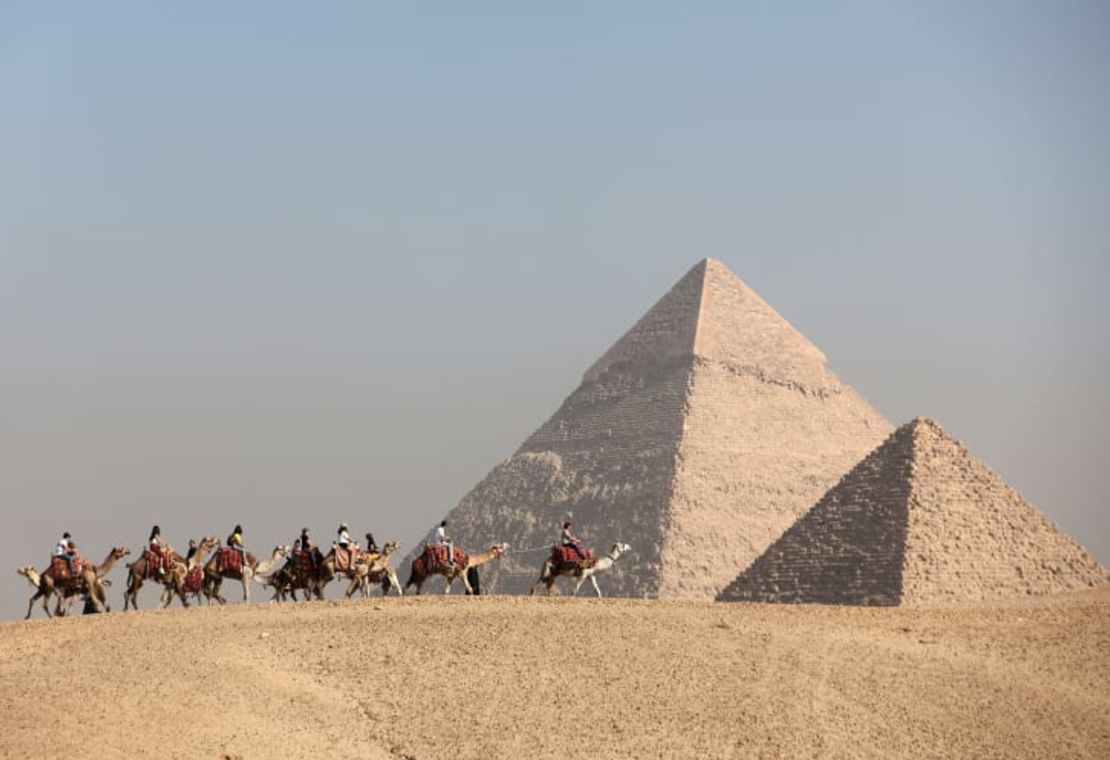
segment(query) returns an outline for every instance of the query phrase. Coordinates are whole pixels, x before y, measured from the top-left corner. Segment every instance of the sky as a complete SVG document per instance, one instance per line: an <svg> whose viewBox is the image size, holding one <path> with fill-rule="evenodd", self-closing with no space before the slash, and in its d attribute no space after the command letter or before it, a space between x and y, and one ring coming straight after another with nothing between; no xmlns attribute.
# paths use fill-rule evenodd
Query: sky
<svg viewBox="0 0 1110 760"><path fill-rule="evenodd" d="M1110 6L1102 2L592 3L17 3L0 1L0 508L9 538L8 565L43 565L63 529L98 561L116 543L138 550L155 522L176 547L203 533L224 537L237 521L260 554L308 526L325 542L341 520L412 547L475 484L559 407L589 365L701 257L719 258L825 352L833 370L894 423L932 416L1101 560L1110 565L1110 338L1110 128ZM10 571L0 576L0 620L23 615L30 587ZM117 569L109 599L118 607L125 573Z"/></svg>

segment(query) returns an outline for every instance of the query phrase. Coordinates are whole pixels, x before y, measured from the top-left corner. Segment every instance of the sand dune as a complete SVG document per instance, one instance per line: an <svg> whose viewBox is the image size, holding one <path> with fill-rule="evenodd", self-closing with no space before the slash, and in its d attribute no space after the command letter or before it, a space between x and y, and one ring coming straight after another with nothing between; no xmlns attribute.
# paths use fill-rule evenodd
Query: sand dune
<svg viewBox="0 0 1110 760"><path fill-rule="evenodd" d="M1019 604L919 610L746 605L616 600L433 597L131 613L0 624L0 714L0 758L106 757L293 758L319 753L338 758L511 758L970 757L1110 757L1110 591Z"/></svg>

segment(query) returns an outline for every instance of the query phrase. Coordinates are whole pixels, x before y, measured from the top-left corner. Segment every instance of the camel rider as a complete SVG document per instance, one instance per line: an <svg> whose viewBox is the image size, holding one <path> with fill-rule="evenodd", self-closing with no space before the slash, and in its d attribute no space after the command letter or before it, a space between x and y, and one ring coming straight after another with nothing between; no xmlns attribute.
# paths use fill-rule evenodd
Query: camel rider
<svg viewBox="0 0 1110 760"><path fill-rule="evenodd" d="M57 542L52 556L65 559L70 576L73 576L73 558L71 550L72 541L70 532L64 532L62 538Z"/></svg>
<svg viewBox="0 0 1110 760"><path fill-rule="evenodd" d="M194 539L190 539L189 541L187 554L185 560L186 558L186 563L190 562L196 554L198 550L198 547Z"/></svg>
<svg viewBox="0 0 1110 760"><path fill-rule="evenodd" d="M164 575L165 567L165 550L166 546L160 534L160 527L156 524L152 529L150 536L148 540L150 553L156 558L157 563L155 569L159 579Z"/></svg>
<svg viewBox="0 0 1110 760"><path fill-rule="evenodd" d="M235 550L240 554L242 566L246 566L247 562L246 551L243 542L242 530L241 525L237 524L232 533L228 538L228 547Z"/></svg>
<svg viewBox="0 0 1110 760"><path fill-rule="evenodd" d="M454 546L452 541L447 534L446 530L448 523L445 518L435 530L435 545L446 548L447 556L447 562L448 566L453 566L455 561L453 550Z"/></svg>
<svg viewBox="0 0 1110 760"><path fill-rule="evenodd" d="M372 534L368 532L365 536L367 544L366 545L366 550L368 553L379 554L380 552L379 548L376 543Z"/></svg>
<svg viewBox="0 0 1110 760"><path fill-rule="evenodd" d="M351 542L348 525L345 523L341 523L337 532L338 535L337 542L338 547L342 549L346 556L347 566L353 565L353 558L351 550Z"/></svg>
<svg viewBox="0 0 1110 760"><path fill-rule="evenodd" d="M299 537L295 543L295 547L298 543L301 550L309 559L310 565L314 570L317 564L314 550L316 549L315 545L310 538L308 528L304 526Z"/></svg>
<svg viewBox="0 0 1110 760"><path fill-rule="evenodd" d="M575 551L580 559L586 559L586 554L581 542L574 534L571 529L572 524L569 520L563 523L560 539L561 546L566 547L572 547Z"/></svg>

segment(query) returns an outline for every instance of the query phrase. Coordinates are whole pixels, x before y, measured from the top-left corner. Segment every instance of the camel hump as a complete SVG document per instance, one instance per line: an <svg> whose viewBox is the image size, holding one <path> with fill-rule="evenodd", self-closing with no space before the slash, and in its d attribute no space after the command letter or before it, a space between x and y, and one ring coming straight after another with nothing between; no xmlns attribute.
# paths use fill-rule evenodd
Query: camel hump
<svg viewBox="0 0 1110 760"><path fill-rule="evenodd" d="M551 562L556 565L565 564L580 564L585 567L591 566L596 562L596 558L593 552L588 549L584 549L580 552L576 546L569 546L555 545L551 557Z"/></svg>
<svg viewBox="0 0 1110 760"><path fill-rule="evenodd" d="M69 564L64 557L52 557L51 565L47 572L53 579L63 581L80 575L84 572L85 561L83 557L77 556L72 557L72 575Z"/></svg>
<svg viewBox="0 0 1110 760"><path fill-rule="evenodd" d="M424 553L429 567L437 566L444 567L448 565L447 547L438 545L426 544ZM454 565L465 566L469 560L468 554L459 547L454 547Z"/></svg>
<svg viewBox="0 0 1110 760"><path fill-rule="evenodd" d="M217 566L218 572L230 571L237 572L242 572L243 566L243 558L238 549L222 548L219 553ZM251 554L247 552L247 565L255 565L255 557Z"/></svg>

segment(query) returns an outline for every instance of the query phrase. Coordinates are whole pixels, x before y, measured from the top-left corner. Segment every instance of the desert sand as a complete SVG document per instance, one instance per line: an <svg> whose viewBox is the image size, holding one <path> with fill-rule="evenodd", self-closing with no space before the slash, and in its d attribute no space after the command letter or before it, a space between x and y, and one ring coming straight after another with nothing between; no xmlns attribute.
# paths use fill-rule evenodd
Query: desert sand
<svg viewBox="0 0 1110 760"><path fill-rule="evenodd" d="M510 597L422 597L164 610L0 624L0 758L292 758L316 755L339 758L747 758L1110 757L1110 590L1001 604L917 609Z"/></svg>

